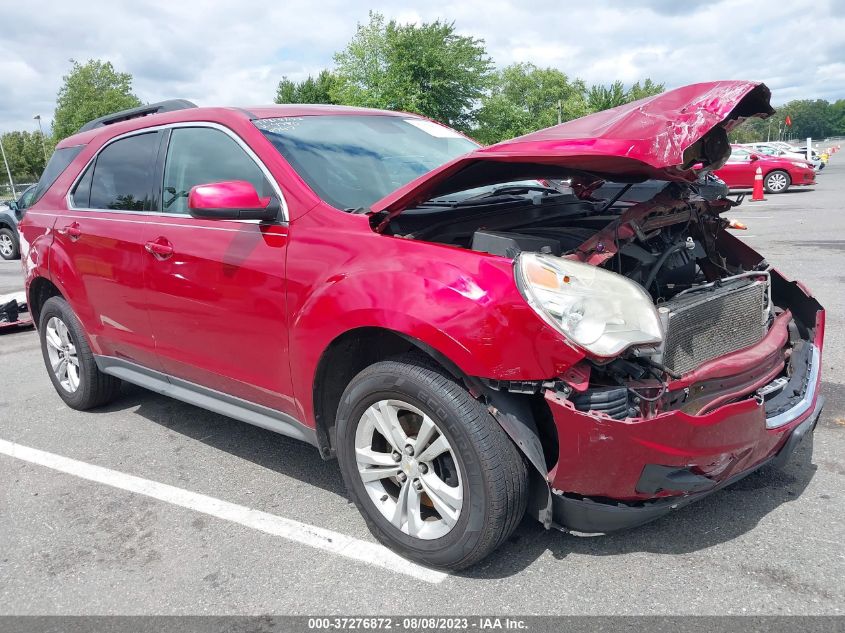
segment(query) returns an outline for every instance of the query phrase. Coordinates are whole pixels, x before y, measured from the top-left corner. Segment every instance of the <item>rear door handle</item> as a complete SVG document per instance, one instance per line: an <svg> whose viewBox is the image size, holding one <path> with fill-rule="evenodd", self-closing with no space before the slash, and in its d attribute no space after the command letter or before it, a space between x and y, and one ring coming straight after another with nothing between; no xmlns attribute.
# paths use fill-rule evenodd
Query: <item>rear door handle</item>
<svg viewBox="0 0 845 633"><path fill-rule="evenodd" d="M145 243L145 250L157 259L162 260L169 258L173 254L174 250L172 245L166 238L160 237L153 241L149 241Z"/></svg>
<svg viewBox="0 0 845 633"><path fill-rule="evenodd" d="M76 241L80 238L82 234L80 226L76 221L64 227L57 230L59 234L68 236L72 241Z"/></svg>

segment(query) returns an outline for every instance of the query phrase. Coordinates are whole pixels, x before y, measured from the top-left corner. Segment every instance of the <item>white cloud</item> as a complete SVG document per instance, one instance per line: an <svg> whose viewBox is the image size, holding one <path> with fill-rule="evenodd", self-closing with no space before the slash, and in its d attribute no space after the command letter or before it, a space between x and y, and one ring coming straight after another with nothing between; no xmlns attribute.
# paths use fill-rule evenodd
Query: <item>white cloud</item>
<svg viewBox="0 0 845 633"><path fill-rule="evenodd" d="M0 24L15 26L3 28L0 68L0 130L34 129L33 114L51 119L57 91L71 59L102 58L133 74L135 91L146 102L182 96L202 104L245 105L270 102L282 74L298 80L331 65L333 53L344 46L371 8L403 22L454 21L459 32L484 39L491 56L500 67L519 60L558 67L570 76L607 84L619 78L627 84L647 76L670 87L711 79L742 78L766 81L773 90L776 104L795 98L845 98L845 3L840 0L795 0L761 5L758 0L711 0L707 3L666 0L597 1L584 3L537 0L529 4L496 0L419 0L401 3L288 0L282 4L247 0L214 3L203 0L136 0L132 2L46 0L36 13L23 3L4 3L0 10Z"/></svg>

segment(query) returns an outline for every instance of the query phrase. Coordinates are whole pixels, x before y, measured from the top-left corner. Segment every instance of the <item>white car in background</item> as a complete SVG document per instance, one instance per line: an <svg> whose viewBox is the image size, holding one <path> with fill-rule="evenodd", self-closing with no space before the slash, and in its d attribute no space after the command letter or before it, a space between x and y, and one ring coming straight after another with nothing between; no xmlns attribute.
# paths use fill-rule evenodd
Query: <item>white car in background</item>
<svg viewBox="0 0 845 633"><path fill-rule="evenodd" d="M748 149L759 154L784 158L794 160L803 160L810 163L817 172L823 168L824 164L815 152L811 150L811 159L807 160L806 153L784 143L778 142L771 142L767 143L748 143L743 145Z"/></svg>

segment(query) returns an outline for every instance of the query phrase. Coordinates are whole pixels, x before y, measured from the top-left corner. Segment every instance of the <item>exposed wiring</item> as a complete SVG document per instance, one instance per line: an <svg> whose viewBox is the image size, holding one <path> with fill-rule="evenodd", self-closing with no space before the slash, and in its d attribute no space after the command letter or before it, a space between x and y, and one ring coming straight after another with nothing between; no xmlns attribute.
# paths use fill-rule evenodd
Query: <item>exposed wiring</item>
<svg viewBox="0 0 845 633"><path fill-rule="evenodd" d="M681 374L679 374L669 369L662 364L655 361L647 357L639 357L639 360L658 370L672 378L676 380L682 378Z"/></svg>
<svg viewBox="0 0 845 633"><path fill-rule="evenodd" d="M668 391L668 386L660 374L653 373L652 376L660 382L660 391L656 396L652 397L645 396L636 390L630 387L626 387L630 393L634 394L638 398L643 401L650 403L658 402Z"/></svg>
<svg viewBox="0 0 845 633"><path fill-rule="evenodd" d="M652 267L643 285L648 290L654 282L659 271L671 255L686 248L686 242L677 242L664 251Z"/></svg>

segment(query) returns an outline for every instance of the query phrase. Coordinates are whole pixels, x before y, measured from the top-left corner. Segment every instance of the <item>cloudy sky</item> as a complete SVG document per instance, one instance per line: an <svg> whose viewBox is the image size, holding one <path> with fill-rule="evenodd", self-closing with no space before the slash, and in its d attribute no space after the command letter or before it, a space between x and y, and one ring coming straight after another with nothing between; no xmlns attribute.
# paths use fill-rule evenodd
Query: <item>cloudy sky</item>
<svg viewBox="0 0 845 633"><path fill-rule="evenodd" d="M46 0L33 9L31 3L0 0L0 131L34 128L33 114L51 121L57 92L71 60L108 59L119 69L133 73L135 93L147 103L182 96L203 105L245 105L271 102L280 76L300 79L332 64L332 54L343 47L371 9L403 22L431 21L438 18L454 21L459 32L484 39L490 55L500 67L520 60L555 67L593 83L621 80L628 84L647 76L670 87L704 80L741 78L766 81L777 104L796 98L845 98L845 0L698 0L685 2L666 0L591 1L421 0L414 2L303 0L215 2L211 0Z"/></svg>

